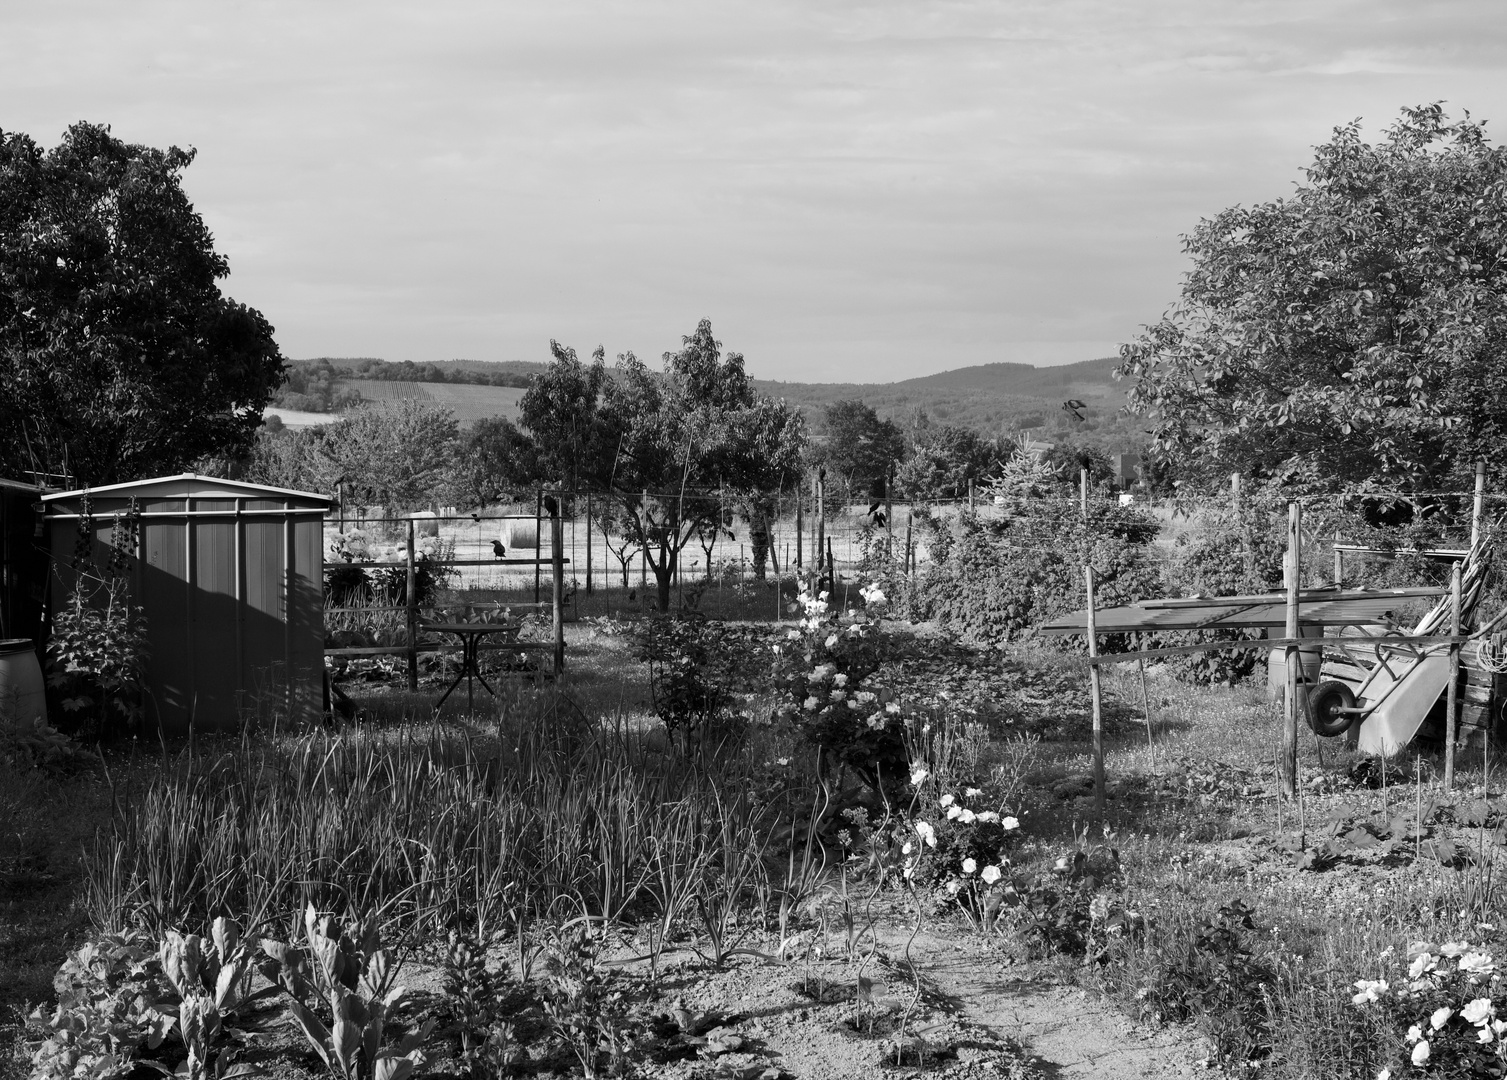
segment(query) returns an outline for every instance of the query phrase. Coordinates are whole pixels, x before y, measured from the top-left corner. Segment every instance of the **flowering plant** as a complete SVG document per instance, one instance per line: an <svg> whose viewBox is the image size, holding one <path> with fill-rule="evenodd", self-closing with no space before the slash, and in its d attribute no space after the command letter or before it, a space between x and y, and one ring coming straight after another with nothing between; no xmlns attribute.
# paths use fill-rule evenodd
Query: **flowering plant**
<svg viewBox="0 0 1507 1080"><path fill-rule="evenodd" d="M1507 987L1507 977L1488 950L1465 942L1431 943L1419 941L1410 945L1405 983L1399 973L1391 979L1356 980L1351 1003L1361 1008L1390 1008L1398 1018L1397 1028L1410 1021L1402 1040L1399 1062L1380 1071L1379 1080L1412 1075L1467 1076L1507 1076L1507 1020L1498 1016L1495 1000Z"/></svg>
<svg viewBox="0 0 1507 1080"><path fill-rule="evenodd" d="M1019 819L1001 809L979 808L985 793L979 788L965 787L960 796L946 791L936 800L942 819L937 855L937 877L944 894L953 900L976 929L988 929L992 927L1008 894L1013 892L1008 874L1011 863L1007 852L1020 830Z"/></svg>
<svg viewBox="0 0 1507 1080"><path fill-rule="evenodd" d="M796 724L807 741L820 747L824 756L853 771L869 786L899 800L904 794L909 762L905 736L906 711L894 690L876 677L884 644L877 616L882 612L886 597L876 585L860 590L866 607L836 613L826 592L813 595L804 585L793 609L801 616L795 628L788 631L784 640L775 644L775 682L786 694L778 715Z"/></svg>

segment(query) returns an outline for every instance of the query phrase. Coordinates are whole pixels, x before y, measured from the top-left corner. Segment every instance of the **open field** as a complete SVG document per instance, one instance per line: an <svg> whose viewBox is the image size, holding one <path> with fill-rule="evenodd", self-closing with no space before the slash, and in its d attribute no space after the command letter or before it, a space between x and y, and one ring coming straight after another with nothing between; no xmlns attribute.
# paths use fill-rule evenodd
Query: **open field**
<svg viewBox="0 0 1507 1080"><path fill-rule="evenodd" d="M502 416L516 423L520 417L518 403L526 391L521 388L462 384L405 382L368 379L341 379L336 386L338 390L356 389L366 401L381 401L411 398L432 401L451 409L462 426L494 416Z"/></svg>

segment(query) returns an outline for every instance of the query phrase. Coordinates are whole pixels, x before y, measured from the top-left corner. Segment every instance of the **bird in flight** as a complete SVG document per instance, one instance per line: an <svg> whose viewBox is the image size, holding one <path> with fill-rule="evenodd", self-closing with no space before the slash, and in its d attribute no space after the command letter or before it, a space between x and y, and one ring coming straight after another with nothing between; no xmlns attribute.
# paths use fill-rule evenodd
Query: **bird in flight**
<svg viewBox="0 0 1507 1080"><path fill-rule="evenodd" d="M1077 399L1069 399L1062 404L1062 409L1067 412L1075 419L1081 421L1085 418L1080 410L1088 408L1085 403Z"/></svg>

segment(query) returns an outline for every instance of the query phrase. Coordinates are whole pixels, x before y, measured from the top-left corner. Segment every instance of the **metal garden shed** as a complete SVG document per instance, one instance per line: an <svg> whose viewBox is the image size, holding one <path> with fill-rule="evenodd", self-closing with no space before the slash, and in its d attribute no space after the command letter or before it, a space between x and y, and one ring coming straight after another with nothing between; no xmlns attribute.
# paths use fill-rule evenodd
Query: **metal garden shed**
<svg viewBox="0 0 1507 1080"><path fill-rule="evenodd" d="M53 563L48 610L55 613L66 601L78 575L73 566L82 533L88 533L94 573L102 572L110 558L112 536L135 536L123 570L134 603L144 617L147 643L148 720L156 719L166 735L183 735L192 730L235 731L251 716L302 724L317 720L322 712L323 654L323 519L333 502L322 495L186 474L44 496Z"/></svg>

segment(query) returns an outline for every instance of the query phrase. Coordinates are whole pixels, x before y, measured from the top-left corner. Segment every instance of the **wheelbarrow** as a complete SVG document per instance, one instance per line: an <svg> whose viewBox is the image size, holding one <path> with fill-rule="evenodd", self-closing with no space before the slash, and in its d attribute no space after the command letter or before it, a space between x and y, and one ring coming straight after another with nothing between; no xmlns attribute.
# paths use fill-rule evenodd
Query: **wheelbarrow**
<svg viewBox="0 0 1507 1080"><path fill-rule="evenodd" d="M1410 644L1405 637L1388 637L1368 641L1366 648L1374 653L1375 666L1357 681L1334 678L1320 680L1307 694L1307 718L1310 726L1319 737L1342 736L1359 725L1355 740L1357 749L1363 753L1390 756L1410 742L1449 682L1451 668L1447 643ZM1338 646L1346 652L1354 639Z"/></svg>

